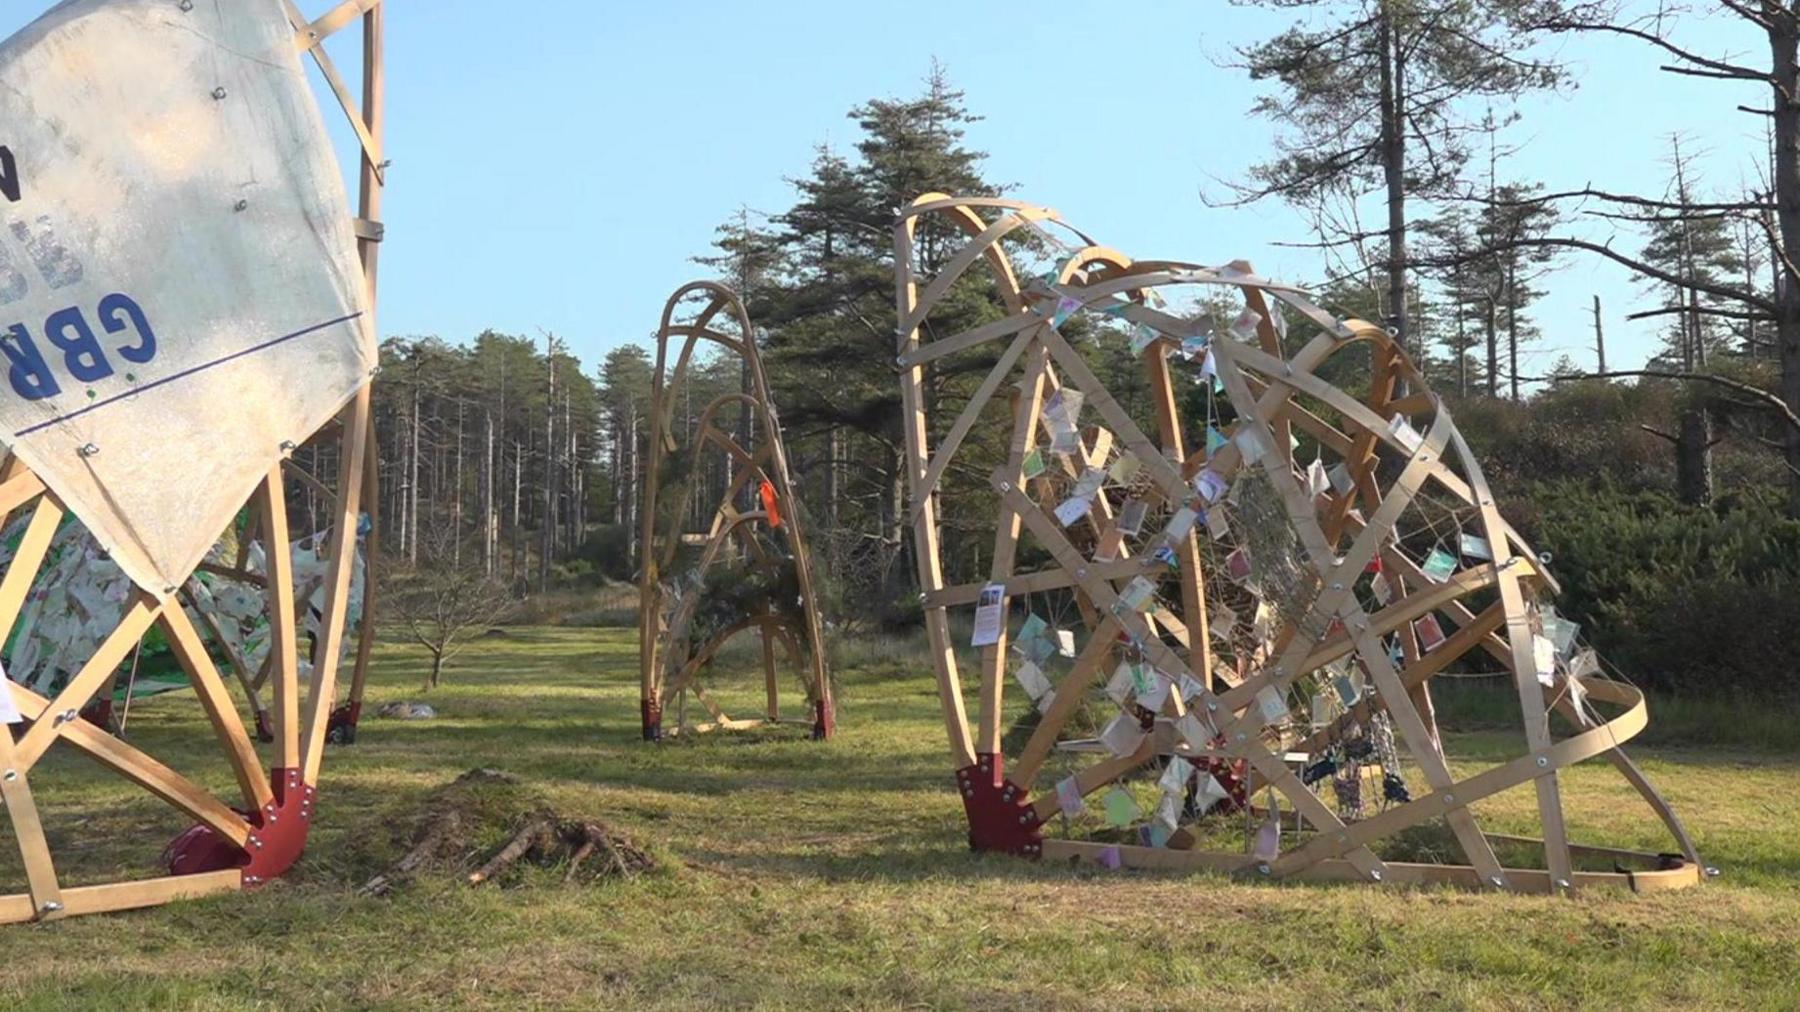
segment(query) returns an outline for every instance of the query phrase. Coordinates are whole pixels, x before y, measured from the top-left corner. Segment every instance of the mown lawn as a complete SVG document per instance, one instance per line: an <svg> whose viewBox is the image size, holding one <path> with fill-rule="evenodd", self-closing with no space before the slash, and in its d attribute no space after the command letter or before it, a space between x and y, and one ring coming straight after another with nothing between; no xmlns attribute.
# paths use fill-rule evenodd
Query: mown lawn
<svg viewBox="0 0 1800 1012"><path fill-rule="evenodd" d="M365 720L359 744L329 752L314 843L290 879L265 890L119 915L0 930L0 1008L556 1008L631 1007L976 1008L1341 1008L1800 1007L1800 756L1666 746L1633 750L1687 820L1720 878L1695 891L1648 897L1596 892L1570 900L1072 870L968 853L931 677L914 652L871 643L851 651L841 670L841 735L821 745L787 729L649 746L637 740L636 641L632 630L516 629L473 646L443 688L422 695L420 652L392 644L380 651L370 702L425 698L442 716L426 723ZM598 817L654 847L669 869L628 883L567 888L550 872L508 891L427 879L387 899L356 898L353 890L393 853L386 824L437 786L474 766L502 767L538 785L562 811ZM57 750L33 777L69 880L100 881L149 870L181 822L87 762ZM1653 818L1603 762L1564 777L1575 838L1668 850ZM230 783L191 699L164 697L135 706L128 737L222 788ZM1528 830L1536 812L1530 791L1513 791L1480 808L1487 829ZM1450 752L1467 760L1500 754L1497 734L1451 735ZM9 892L23 885L10 842L0 872ZM723 694L748 715L755 697L747 687Z"/></svg>

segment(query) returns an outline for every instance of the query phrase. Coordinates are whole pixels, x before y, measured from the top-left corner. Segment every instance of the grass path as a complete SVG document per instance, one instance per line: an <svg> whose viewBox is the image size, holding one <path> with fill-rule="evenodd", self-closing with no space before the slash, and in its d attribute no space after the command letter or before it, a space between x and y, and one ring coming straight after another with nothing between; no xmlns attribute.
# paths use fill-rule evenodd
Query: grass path
<svg viewBox="0 0 1800 1012"><path fill-rule="evenodd" d="M636 740L635 636L628 630L521 629L473 646L442 689L420 698L422 655L394 644L380 650L370 701L427 698L442 717L418 724L365 720L361 743L328 753L318 832L292 877L262 892L0 933L0 1008L224 1009L709 1007L1059 1009L1800 1007L1800 758L1789 755L1665 748L1634 750L1725 876L1697 891L1650 897L1593 893L1571 901L1430 891L1238 883L1219 878L1083 872L967 853L932 682L918 662L869 647L842 670L841 735L821 745L792 733L724 735L652 748ZM597 815L674 859L671 870L628 883L569 889L549 873L516 890L471 890L428 880L384 901L350 895L393 851L384 825L434 787L473 766L499 766L529 779L566 812ZM144 872L180 825L159 806L59 748L34 777L67 877L79 883ZM1666 850L1653 819L1602 762L1565 775L1574 838ZM171 695L135 707L130 738L194 774L213 762L196 704ZM1535 808L1530 791L1511 791L1479 810L1490 830L1524 829ZM1505 744L1494 734L1451 735L1452 757L1496 755ZM0 874L10 892L22 879L9 841ZM206 779L224 788L230 777L214 762Z"/></svg>

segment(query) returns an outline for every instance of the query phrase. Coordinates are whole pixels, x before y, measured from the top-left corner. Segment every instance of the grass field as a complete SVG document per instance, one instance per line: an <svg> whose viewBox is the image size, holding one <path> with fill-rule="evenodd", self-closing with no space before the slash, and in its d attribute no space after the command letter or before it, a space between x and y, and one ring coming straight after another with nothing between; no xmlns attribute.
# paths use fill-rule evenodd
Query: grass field
<svg viewBox="0 0 1800 1012"><path fill-rule="evenodd" d="M365 718L361 742L329 752L313 844L290 878L262 891L125 914L2 930L0 1008L425 1008L762 1007L827 1008L1341 1008L1800 1007L1800 756L1774 748L1652 746L1633 751L1683 815L1720 878L1695 891L1649 897L1595 892L1572 900L1387 889L1240 883L1220 878L1081 871L968 853L932 681L913 651L868 643L843 659L840 736L828 743L805 742L797 731L719 735L651 747L637 740L635 635L629 630L524 629L476 643L439 690L421 696L422 654L393 644L379 651L370 703L421 697L439 709L440 720L402 724ZM432 789L474 766L504 767L542 789L560 810L601 818L656 849L667 869L630 882L565 888L559 873L535 873L520 889L472 889L430 877L388 899L356 898L354 888L395 854L389 824ZM59 748L33 776L67 878L79 883L147 872L180 824L155 803ZM1582 840L1668 850L1651 816L1603 762L1564 774L1573 836ZM230 784L193 701L171 695L135 707L128 737L221 789ZM1535 809L1530 791L1512 791L1478 809L1489 830L1529 829ZM1494 758L1507 749L1498 732L1449 735L1453 759ZM21 888L16 854L7 843L0 874L10 892Z"/></svg>

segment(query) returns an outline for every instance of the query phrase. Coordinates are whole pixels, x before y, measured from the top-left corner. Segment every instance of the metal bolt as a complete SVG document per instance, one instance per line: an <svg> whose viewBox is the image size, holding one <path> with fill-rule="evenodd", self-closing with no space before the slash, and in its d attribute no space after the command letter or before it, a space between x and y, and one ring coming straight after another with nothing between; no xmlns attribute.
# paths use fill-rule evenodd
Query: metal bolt
<svg viewBox="0 0 1800 1012"><path fill-rule="evenodd" d="M178 7L183 12L191 12L193 8L193 0L180 0Z"/></svg>
<svg viewBox="0 0 1800 1012"><path fill-rule="evenodd" d="M1206 702L1206 707L1209 712L1216 712L1218 709L1218 703L1212 699Z"/></svg>
<svg viewBox="0 0 1800 1012"><path fill-rule="evenodd" d="M1704 869L1704 874L1709 878L1715 878L1721 876L1721 871L1719 868L1712 866L1706 866Z"/></svg>
<svg viewBox="0 0 1800 1012"><path fill-rule="evenodd" d="M216 100L224 100L227 96L227 90L222 85L214 89L211 96Z"/></svg>
<svg viewBox="0 0 1800 1012"><path fill-rule="evenodd" d="M1235 740L1241 743L1246 740L1246 733L1240 732L1235 735Z"/></svg>
<svg viewBox="0 0 1800 1012"><path fill-rule="evenodd" d="M79 712L72 708L67 710L61 715L60 720L65 723L72 722L79 718Z"/></svg>
<svg viewBox="0 0 1800 1012"><path fill-rule="evenodd" d="M1382 871L1379 869L1371 870L1371 878L1377 882L1381 881L1383 877Z"/></svg>
<svg viewBox="0 0 1800 1012"><path fill-rule="evenodd" d="M95 456L100 451L96 444L90 442L84 444L78 448L78 454L83 458Z"/></svg>
<svg viewBox="0 0 1800 1012"><path fill-rule="evenodd" d="M1331 586L1334 591L1339 591L1343 590L1343 584L1340 582L1333 582Z"/></svg>
<svg viewBox="0 0 1800 1012"><path fill-rule="evenodd" d="M234 211L241 212L246 211L249 205L247 199L239 199L234 206Z"/></svg>
<svg viewBox="0 0 1800 1012"><path fill-rule="evenodd" d="M1256 867L1259 873L1266 876L1271 874L1272 872L1271 866L1267 863L1261 863Z"/></svg>
<svg viewBox="0 0 1800 1012"><path fill-rule="evenodd" d="M1539 756L1536 760L1536 765L1541 768L1548 766L1549 761L1547 757Z"/></svg>
<svg viewBox="0 0 1800 1012"><path fill-rule="evenodd" d="M1012 484L1007 481L1002 481L1000 484L1000 488L1003 492L1012 490Z"/></svg>
<svg viewBox="0 0 1800 1012"><path fill-rule="evenodd" d="M1452 804L1455 800L1453 795L1449 794L1445 794L1443 798L1444 803L1448 804Z"/></svg>
<svg viewBox="0 0 1800 1012"><path fill-rule="evenodd" d="M1027 824L1029 821L1029 815L1022 814L1018 820L1020 824Z"/></svg>
<svg viewBox="0 0 1800 1012"><path fill-rule="evenodd" d="M1497 888L1504 888L1504 879L1500 876L1493 876L1490 880L1491 884Z"/></svg>
<svg viewBox="0 0 1800 1012"><path fill-rule="evenodd" d="M1557 887L1563 889L1567 889L1571 888L1571 883L1565 879L1557 879L1556 882Z"/></svg>
<svg viewBox="0 0 1800 1012"><path fill-rule="evenodd" d="M55 901L46 901L41 908L42 913L49 914L62 911L64 907L62 903Z"/></svg>
<svg viewBox="0 0 1800 1012"><path fill-rule="evenodd" d="M13 782L17 780L19 775L17 771L12 769L7 769L3 775L3 779L7 782Z"/></svg>

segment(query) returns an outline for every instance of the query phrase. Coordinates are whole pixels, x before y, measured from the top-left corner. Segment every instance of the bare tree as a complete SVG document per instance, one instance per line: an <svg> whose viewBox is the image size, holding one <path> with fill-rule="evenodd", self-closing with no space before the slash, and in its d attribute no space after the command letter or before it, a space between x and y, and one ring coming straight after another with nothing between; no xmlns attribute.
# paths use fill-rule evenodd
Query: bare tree
<svg viewBox="0 0 1800 1012"><path fill-rule="evenodd" d="M442 525L434 525L430 531L423 532L420 562L401 565L390 559L391 569L385 574L384 607L431 656L431 667L424 688L439 686L445 667L475 635L505 618L518 603L507 583L483 571L479 565L460 564L456 533Z"/></svg>

